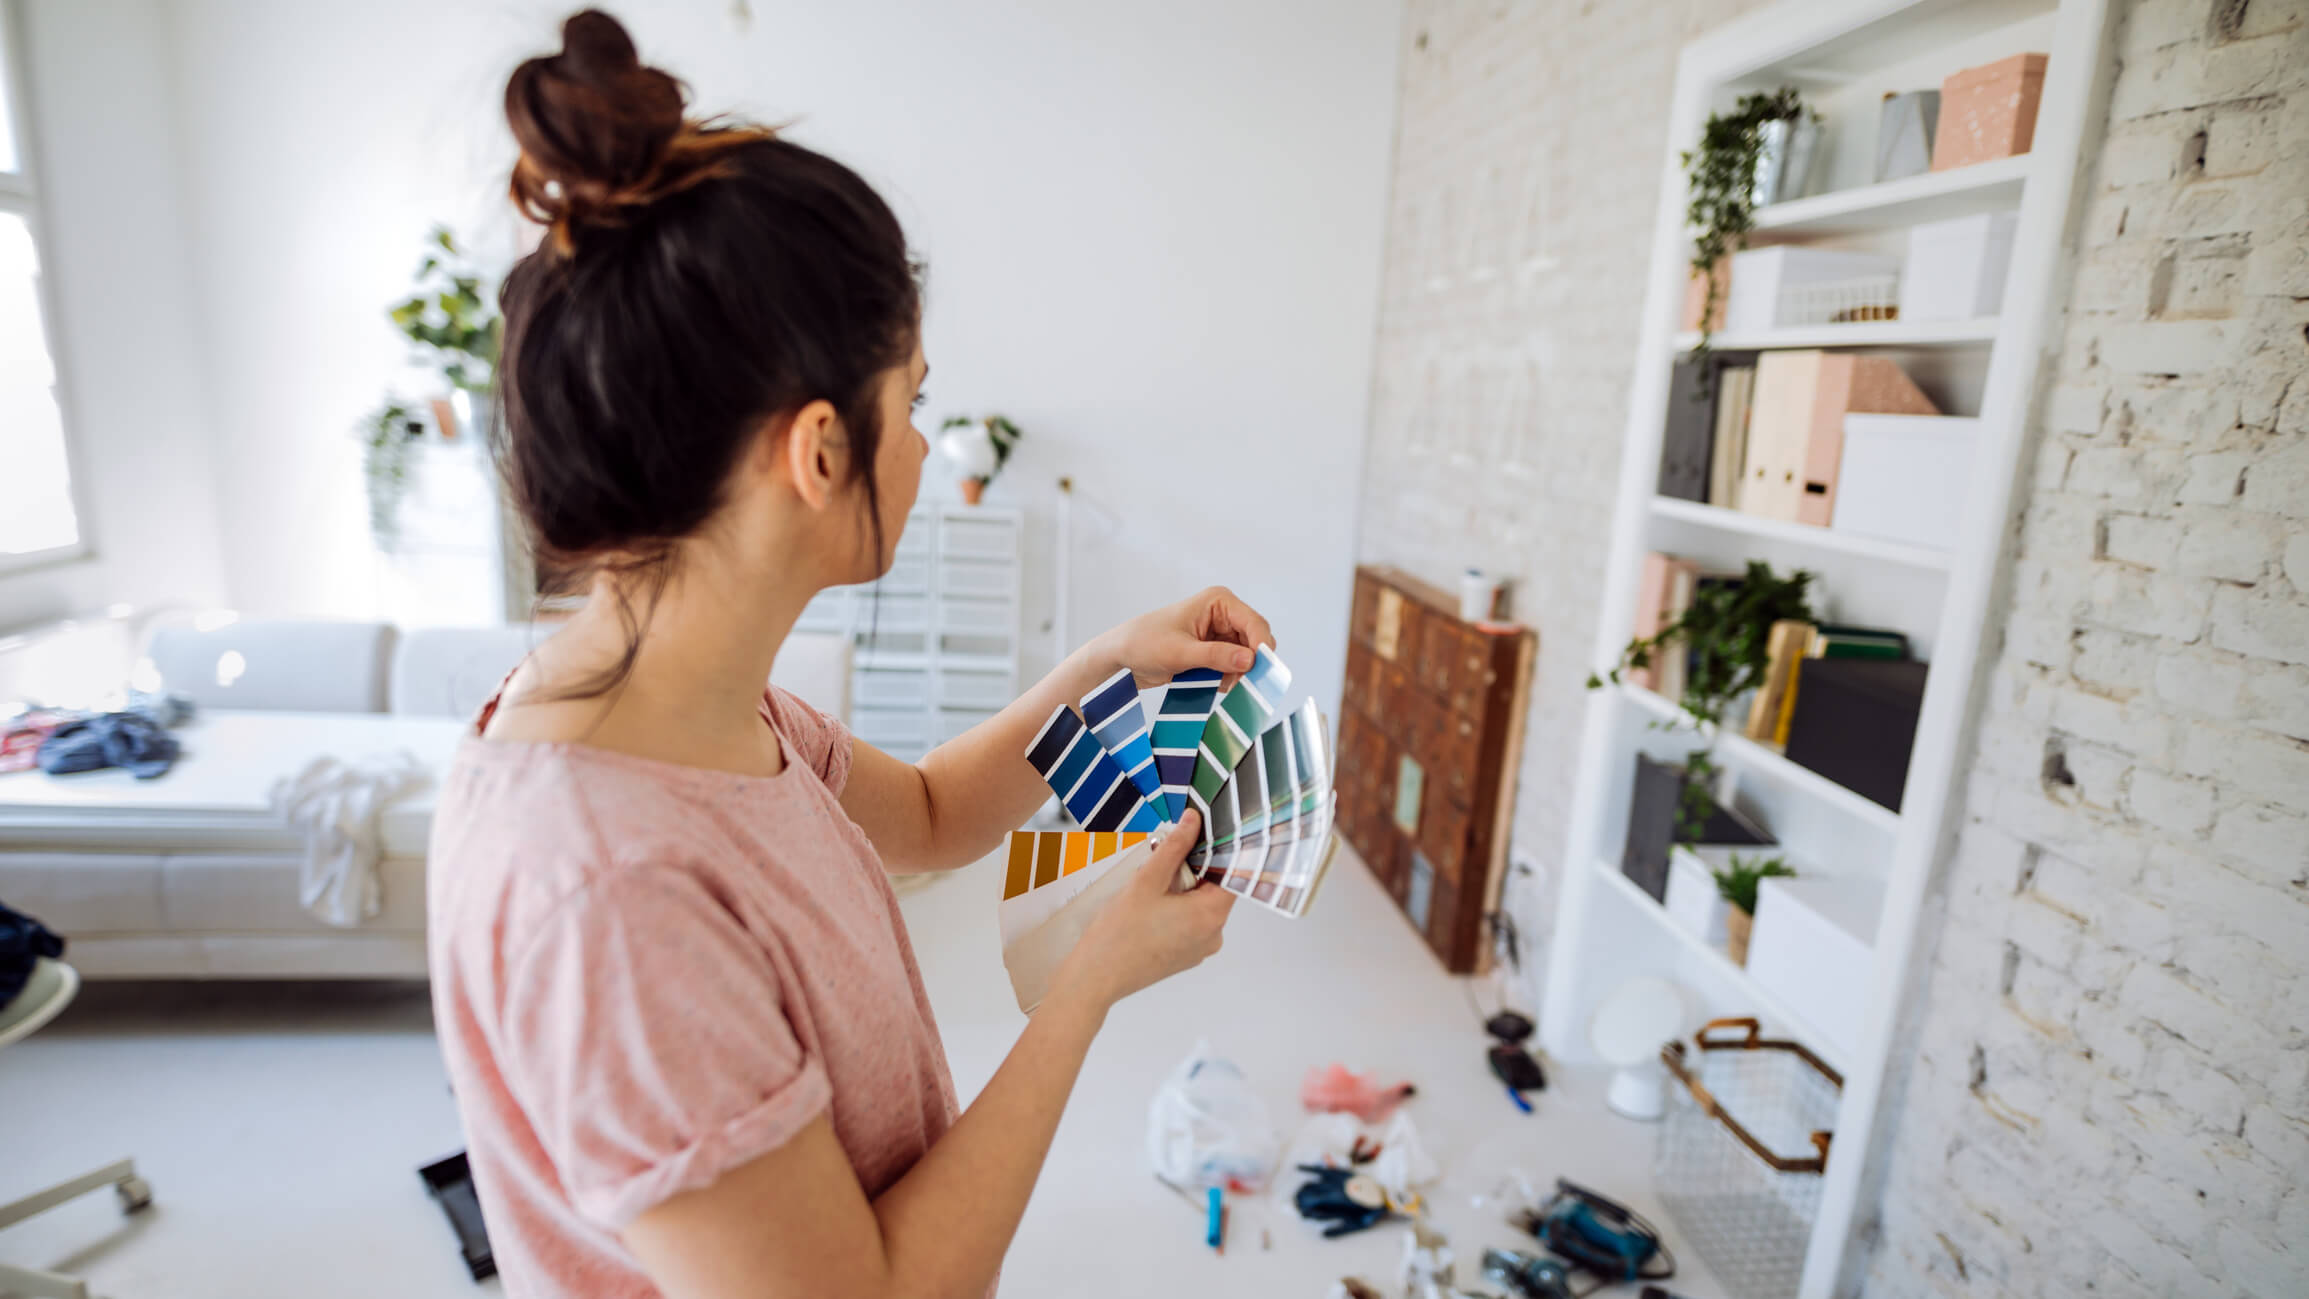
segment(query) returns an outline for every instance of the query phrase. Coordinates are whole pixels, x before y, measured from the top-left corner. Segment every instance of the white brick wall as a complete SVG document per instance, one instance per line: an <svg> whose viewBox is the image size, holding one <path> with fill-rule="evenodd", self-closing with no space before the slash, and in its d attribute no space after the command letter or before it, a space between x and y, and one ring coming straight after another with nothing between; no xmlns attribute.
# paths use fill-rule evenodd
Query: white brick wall
<svg viewBox="0 0 2309 1299"><path fill-rule="evenodd" d="M2046 402L2020 537L2015 597L1977 754L1912 1056L1894 1065L1901 1078L1867 1295L2309 1295L2309 702L2309 487L2309 5L2271 0L2144 0L2124 6L2106 147L2099 152L2058 372Z"/></svg>
<svg viewBox="0 0 2309 1299"><path fill-rule="evenodd" d="M1625 418L1628 362L1634 351L1677 48L1690 37L1758 5L1760 0L1676 0L1602 5L1561 0L1412 0L1406 17L1398 129L1358 549L1360 561L1396 564L1455 590L1457 573L1471 565L1514 577L1514 612L1539 629L1539 656L1514 828L1516 849L1552 864L1563 841L1586 692L1581 688L1593 639Z"/></svg>
<svg viewBox="0 0 2309 1299"><path fill-rule="evenodd" d="M2091 141L2079 263L2036 444L2012 585L1955 848L1936 883L1939 924L1910 1054L1896 1061L1888 1163L1864 1279L1867 1295L2309 1295L2309 546L2309 0L2119 0L2119 59L2105 139ZM1552 862L1563 841L1623 415L1675 48L1754 3L1411 2L1359 553L1444 581L1470 563L1517 577L1517 612L1540 628L1541 654L1514 835L1519 849Z"/></svg>

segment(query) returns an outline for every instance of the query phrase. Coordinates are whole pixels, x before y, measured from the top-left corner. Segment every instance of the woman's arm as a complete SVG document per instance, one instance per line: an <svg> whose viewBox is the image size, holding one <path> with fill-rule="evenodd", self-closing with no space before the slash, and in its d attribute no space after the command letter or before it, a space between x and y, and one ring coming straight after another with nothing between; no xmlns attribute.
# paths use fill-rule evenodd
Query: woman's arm
<svg viewBox="0 0 2309 1299"><path fill-rule="evenodd" d="M868 1199L828 1120L821 1115L790 1141L699 1190L679 1194L638 1216L622 1233L626 1243L668 1299L753 1299L789 1295L839 1295L875 1299L978 1299L986 1292L1012 1239L1089 1046L1113 1001L1216 952L1233 896L1209 884L1175 896L1170 885L1194 836L1190 821L1168 836L1068 957L1066 969L982 1094L909 1172L879 1196Z"/></svg>
<svg viewBox="0 0 2309 1299"><path fill-rule="evenodd" d="M1057 706L1072 705L1121 668L1129 667L1143 686L1162 682L1187 669L1206 666L1227 674L1228 684L1249 666L1253 647L1275 643L1266 621L1223 587L1215 587L1121 625L1084 645L994 717L932 751L917 765L906 765L870 745L853 740L853 763L840 800L893 872L951 869L974 862L995 848L1049 797L1049 791L1023 754Z"/></svg>

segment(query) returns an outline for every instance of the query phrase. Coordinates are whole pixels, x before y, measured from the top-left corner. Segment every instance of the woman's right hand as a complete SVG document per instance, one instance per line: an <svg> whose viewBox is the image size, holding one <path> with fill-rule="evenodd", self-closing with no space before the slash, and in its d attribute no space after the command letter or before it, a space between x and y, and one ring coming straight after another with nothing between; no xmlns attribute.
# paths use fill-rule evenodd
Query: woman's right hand
<svg viewBox="0 0 2309 1299"><path fill-rule="evenodd" d="M1059 980L1060 986L1077 986L1097 997L1101 1009L1167 977L1190 969L1221 949L1224 925L1236 897L1210 882L1180 894L1171 890L1180 868L1198 837L1198 814L1191 808L1179 822L1165 829L1149 860L1141 864L1120 894L1091 923L1065 963L1073 969Z"/></svg>

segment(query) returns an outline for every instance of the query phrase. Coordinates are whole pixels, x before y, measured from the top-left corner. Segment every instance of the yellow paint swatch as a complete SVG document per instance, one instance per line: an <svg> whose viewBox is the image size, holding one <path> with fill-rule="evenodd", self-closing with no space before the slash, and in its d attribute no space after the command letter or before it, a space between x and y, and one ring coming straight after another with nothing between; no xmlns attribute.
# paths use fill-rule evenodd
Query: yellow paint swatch
<svg viewBox="0 0 2309 1299"><path fill-rule="evenodd" d="M1073 833L1064 835L1065 845L1065 862L1062 873L1070 875L1081 869L1089 863L1090 835L1081 833Z"/></svg>
<svg viewBox="0 0 2309 1299"><path fill-rule="evenodd" d="M1098 861L1114 854L1116 850L1117 832L1091 832L1091 846L1089 856L1090 861Z"/></svg>

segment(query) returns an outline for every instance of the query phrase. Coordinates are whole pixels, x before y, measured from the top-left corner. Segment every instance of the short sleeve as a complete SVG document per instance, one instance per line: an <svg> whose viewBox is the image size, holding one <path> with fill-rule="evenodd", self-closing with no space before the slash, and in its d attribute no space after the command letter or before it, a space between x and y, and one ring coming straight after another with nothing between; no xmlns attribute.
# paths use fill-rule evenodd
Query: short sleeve
<svg viewBox="0 0 2309 1299"><path fill-rule="evenodd" d="M700 1188L785 1143L827 1107L831 1095L822 1064L804 1051L785 1013L780 977L765 949L697 878L677 869L626 869L598 880L563 905L517 956L507 977L499 1063L509 1088L578 1212L614 1231L678 1192Z"/></svg>
<svg viewBox="0 0 2309 1299"><path fill-rule="evenodd" d="M834 795L840 796L852 765L851 735L842 722L778 686L770 685L764 692L765 715Z"/></svg>

